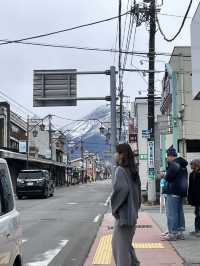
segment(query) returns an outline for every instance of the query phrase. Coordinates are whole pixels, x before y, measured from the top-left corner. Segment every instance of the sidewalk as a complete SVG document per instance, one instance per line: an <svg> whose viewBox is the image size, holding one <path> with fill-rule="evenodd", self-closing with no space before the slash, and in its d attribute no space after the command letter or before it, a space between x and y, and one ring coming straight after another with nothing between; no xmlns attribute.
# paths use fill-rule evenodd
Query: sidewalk
<svg viewBox="0 0 200 266"><path fill-rule="evenodd" d="M137 256L141 263L141 266L174 265L175 266L183 265L182 259L178 256L176 252L169 242L160 242L160 236L161 232L159 228L153 221L151 217L147 213L141 212L138 220L137 229L133 244L136 250ZM114 223L113 218L111 214L106 214L102 224L97 235L97 237L92 247L84 265L85 266L94 266L92 265L101 266L109 265L113 266L115 265L113 261L111 244L112 238L112 227Z"/></svg>
<svg viewBox="0 0 200 266"><path fill-rule="evenodd" d="M185 241L178 241L172 242L173 247L174 247L177 252L184 260L186 265L190 266L191 265L200 265L200 238L195 237L190 235L189 232L194 230L194 208L188 207L190 206L186 206L184 207L186 223ZM167 224L166 220L166 216L164 213L162 214L159 213L159 206L156 210L156 207L151 209L146 207L142 209L145 210L159 226L162 230L162 231L166 231L166 224Z"/></svg>

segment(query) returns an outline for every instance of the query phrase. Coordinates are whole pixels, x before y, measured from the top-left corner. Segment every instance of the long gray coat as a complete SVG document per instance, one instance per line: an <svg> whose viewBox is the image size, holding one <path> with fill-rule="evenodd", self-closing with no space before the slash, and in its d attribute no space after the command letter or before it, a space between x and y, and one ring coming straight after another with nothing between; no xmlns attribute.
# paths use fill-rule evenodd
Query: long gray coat
<svg viewBox="0 0 200 266"><path fill-rule="evenodd" d="M124 168L120 166L119 165L116 169L115 176L113 182L113 192L111 198L112 215L118 220L119 227L124 225L129 226L135 226L137 222L139 207L140 209L140 186L133 179L129 170Z"/></svg>

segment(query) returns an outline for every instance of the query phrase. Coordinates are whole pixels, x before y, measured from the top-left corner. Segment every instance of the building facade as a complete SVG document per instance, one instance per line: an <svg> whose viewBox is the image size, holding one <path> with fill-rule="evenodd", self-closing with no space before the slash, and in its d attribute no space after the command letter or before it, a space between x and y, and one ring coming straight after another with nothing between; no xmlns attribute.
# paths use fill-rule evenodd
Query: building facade
<svg viewBox="0 0 200 266"><path fill-rule="evenodd" d="M26 140L26 129L27 125L25 121L19 116L10 110L10 106L9 103L5 102L0 102L0 148L3 149L7 149L15 152L19 152L19 143Z"/></svg>
<svg viewBox="0 0 200 266"><path fill-rule="evenodd" d="M148 164L147 137L146 139L142 132L148 129L148 101L147 97L137 97L139 98L135 98L135 102L132 105L132 116L134 116L135 124L135 132L137 129L137 144L135 144L138 150L138 154L139 172L141 180L142 186L142 190L147 190L148 178ZM155 119L159 113L160 115L160 107L161 99L159 98L155 98ZM159 152L159 148L157 145L161 142L155 140L155 150ZM156 131L156 127L155 130L155 137L157 136ZM159 158L158 154L155 158ZM154 121L157 122L157 120ZM157 168L159 167L158 165Z"/></svg>
<svg viewBox="0 0 200 266"><path fill-rule="evenodd" d="M171 137L162 136L165 140L161 142L165 142L164 147L168 148L171 144L178 150L179 154L188 160L190 160L195 157L200 157L200 118L199 114L200 106L200 102L193 99L192 90L192 77L191 54L191 47L175 47L170 60L166 67L166 71L163 82L163 94L161 107L161 111L163 115L168 115L170 120L171 128Z"/></svg>

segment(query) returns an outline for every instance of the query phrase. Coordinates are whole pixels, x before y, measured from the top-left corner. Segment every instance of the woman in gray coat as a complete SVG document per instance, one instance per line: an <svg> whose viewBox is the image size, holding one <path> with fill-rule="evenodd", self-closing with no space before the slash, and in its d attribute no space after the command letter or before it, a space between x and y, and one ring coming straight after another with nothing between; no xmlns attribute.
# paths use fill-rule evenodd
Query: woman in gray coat
<svg viewBox="0 0 200 266"><path fill-rule="evenodd" d="M115 218L115 223L112 241L113 254L116 266L136 266L141 265L137 258L134 249L132 245L133 237L135 233L137 220L138 216L138 212L140 208L141 202L141 185L140 180L135 161L135 157L133 152L131 148L128 144L119 144L116 148L116 158L117 166L113 183L113 192L111 197L111 201L112 213Z"/></svg>

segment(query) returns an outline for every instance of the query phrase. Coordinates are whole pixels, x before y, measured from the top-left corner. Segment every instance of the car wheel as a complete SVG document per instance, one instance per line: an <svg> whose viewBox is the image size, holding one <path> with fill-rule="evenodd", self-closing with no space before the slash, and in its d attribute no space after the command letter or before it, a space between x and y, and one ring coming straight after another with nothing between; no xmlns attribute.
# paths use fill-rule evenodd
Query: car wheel
<svg viewBox="0 0 200 266"><path fill-rule="evenodd" d="M45 189L44 196L45 199L49 197L49 189L47 189L49 188Z"/></svg>
<svg viewBox="0 0 200 266"><path fill-rule="evenodd" d="M50 196L53 197L54 195L54 190L53 186L51 192Z"/></svg>

